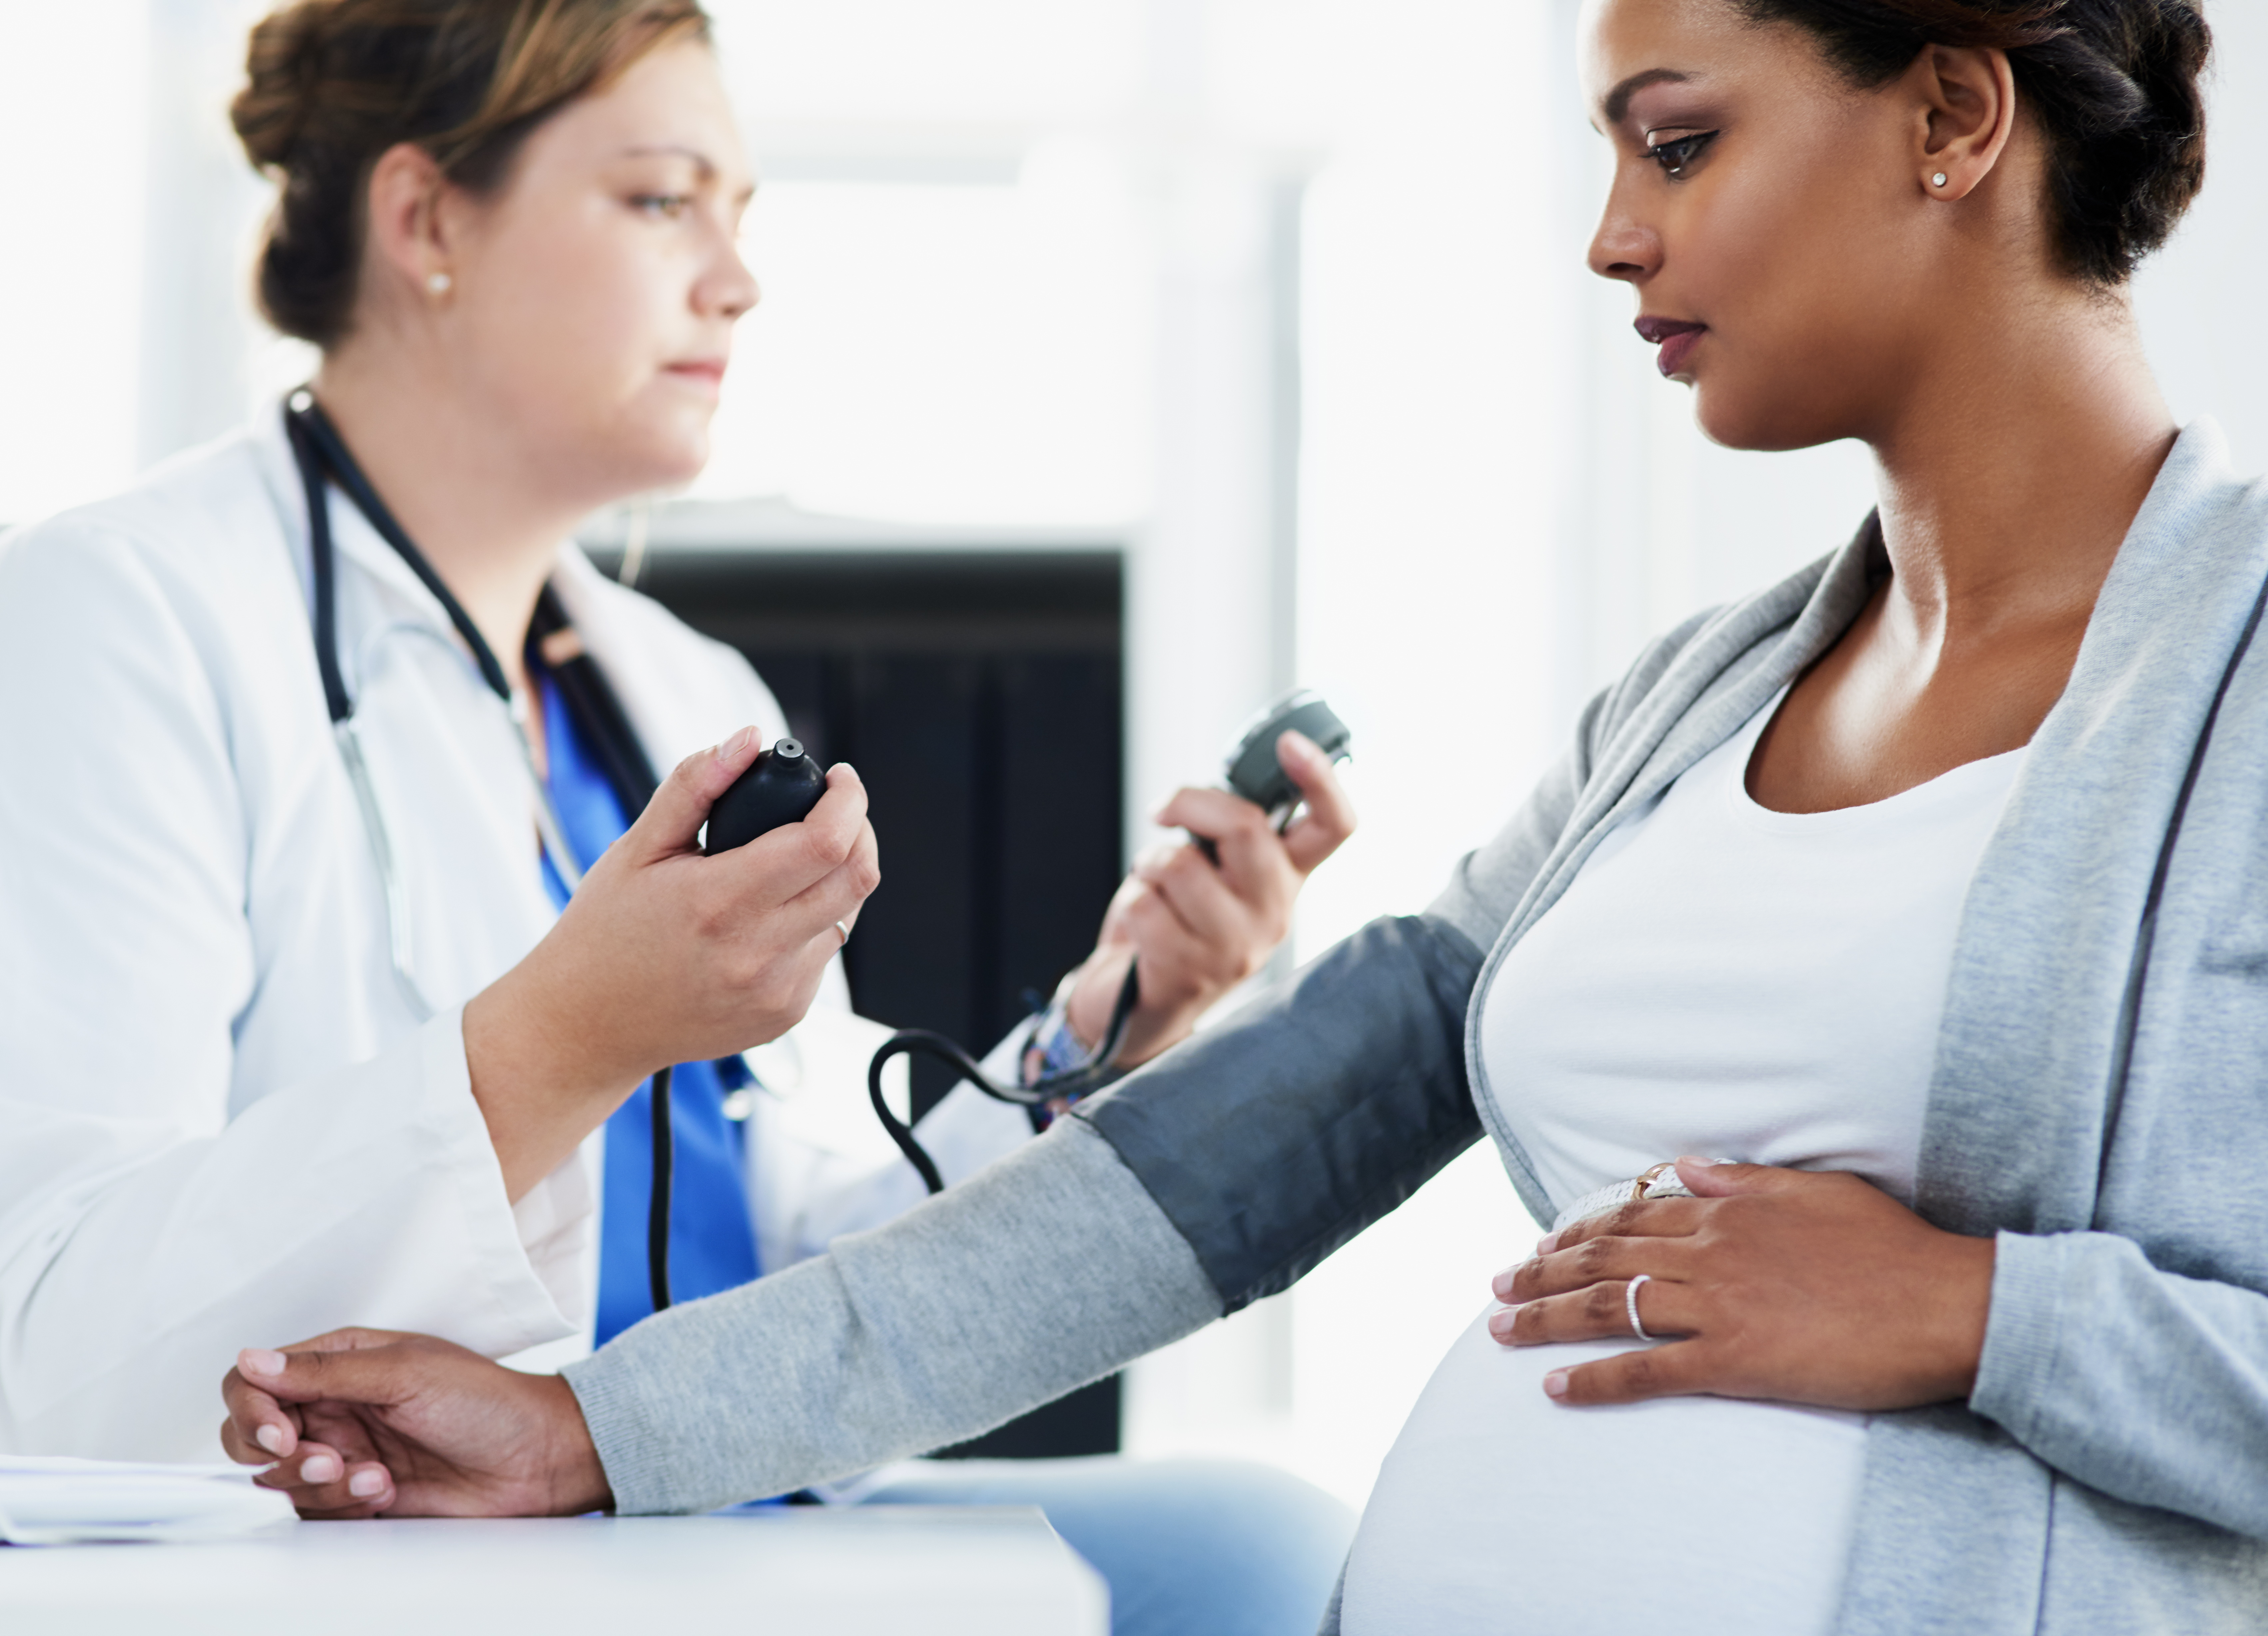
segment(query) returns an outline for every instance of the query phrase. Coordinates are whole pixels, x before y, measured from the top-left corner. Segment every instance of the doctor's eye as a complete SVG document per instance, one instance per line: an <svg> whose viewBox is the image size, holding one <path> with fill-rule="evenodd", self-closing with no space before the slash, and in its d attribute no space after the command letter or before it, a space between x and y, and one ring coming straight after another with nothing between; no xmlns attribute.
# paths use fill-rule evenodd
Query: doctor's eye
<svg viewBox="0 0 2268 1636"><path fill-rule="evenodd" d="M1687 166L1698 157L1719 133L1709 131L1650 144L1645 150L1645 157L1657 164L1668 177L1682 177Z"/></svg>
<svg viewBox="0 0 2268 1636"><path fill-rule="evenodd" d="M684 194L640 194L632 196L630 202L633 209L651 217L674 219L681 216L695 203L692 195Z"/></svg>

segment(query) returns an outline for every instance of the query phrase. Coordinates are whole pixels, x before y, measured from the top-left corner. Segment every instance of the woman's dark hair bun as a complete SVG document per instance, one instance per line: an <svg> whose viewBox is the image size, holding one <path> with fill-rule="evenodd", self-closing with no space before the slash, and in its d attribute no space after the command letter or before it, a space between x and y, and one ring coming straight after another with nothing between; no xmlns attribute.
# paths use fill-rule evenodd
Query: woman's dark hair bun
<svg viewBox="0 0 2268 1636"><path fill-rule="evenodd" d="M2051 147L2051 200L2058 246L2069 272L2106 287L2122 283L2169 235L2203 185L2205 160L2205 114L2201 80L2213 45L2201 0L1735 0L1751 21L1792 23L1815 36L1830 62L1859 85L1880 85L1905 70L1926 45L1997 48L2007 52L2017 86L2045 131Z"/></svg>
<svg viewBox="0 0 2268 1636"><path fill-rule="evenodd" d="M264 20L252 33L247 65L247 84L231 106L232 123L243 148L254 165L262 168L287 165L319 92L322 6L297 4Z"/></svg>
<svg viewBox="0 0 2268 1636"><path fill-rule="evenodd" d="M250 161L280 183L260 257L256 288L261 308L278 330L328 348L347 335L356 304L364 236L366 181L378 158L404 141L424 146L455 185L482 192L500 185L525 139L552 113L604 85L647 52L679 38L708 39L709 20L697 0L296 0L256 24L248 40L247 83L232 105L232 123Z"/></svg>

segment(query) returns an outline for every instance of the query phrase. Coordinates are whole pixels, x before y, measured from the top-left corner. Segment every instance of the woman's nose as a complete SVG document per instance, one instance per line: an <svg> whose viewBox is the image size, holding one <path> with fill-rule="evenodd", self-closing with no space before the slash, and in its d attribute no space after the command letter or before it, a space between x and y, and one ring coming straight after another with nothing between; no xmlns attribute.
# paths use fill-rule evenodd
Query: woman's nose
<svg viewBox="0 0 2268 1636"><path fill-rule="evenodd" d="M734 321L754 309L761 301L761 287L736 245L727 245L723 253L723 264L711 279L704 281L704 293L711 309Z"/></svg>
<svg viewBox="0 0 2268 1636"><path fill-rule="evenodd" d="M1589 247L1587 260L1591 270L1601 277L1638 283L1658 270L1662 258L1659 236L1653 230L1640 224L1619 207L1619 201L1612 194Z"/></svg>

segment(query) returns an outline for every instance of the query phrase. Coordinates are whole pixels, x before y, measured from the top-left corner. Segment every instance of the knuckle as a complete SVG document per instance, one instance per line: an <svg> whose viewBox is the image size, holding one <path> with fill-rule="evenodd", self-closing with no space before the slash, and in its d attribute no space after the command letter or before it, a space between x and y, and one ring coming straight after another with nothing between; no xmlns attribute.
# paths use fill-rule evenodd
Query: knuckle
<svg viewBox="0 0 2268 1636"><path fill-rule="evenodd" d="M1616 1321L1623 1316L1623 1300L1620 1292L1603 1285L1595 1285L1583 1292L1584 1316L1593 1323L1606 1324Z"/></svg>
<svg viewBox="0 0 2268 1636"><path fill-rule="evenodd" d="M1608 1272L1612 1254L1612 1239L1605 1237L1587 1240L1574 1251L1575 1265L1581 1273L1594 1278L1602 1276Z"/></svg>

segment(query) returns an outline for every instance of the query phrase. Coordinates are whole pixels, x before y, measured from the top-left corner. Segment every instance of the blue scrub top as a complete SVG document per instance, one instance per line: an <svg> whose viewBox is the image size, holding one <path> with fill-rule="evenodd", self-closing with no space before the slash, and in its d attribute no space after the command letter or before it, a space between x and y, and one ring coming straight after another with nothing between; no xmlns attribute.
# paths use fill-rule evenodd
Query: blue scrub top
<svg viewBox="0 0 2268 1636"><path fill-rule="evenodd" d="M671 1119L674 1148L669 1248L670 1293L680 1302L738 1287L760 1274L745 1166L746 1124L725 1117L725 1097L752 1082L744 1063L733 1058L679 1065L673 1074ZM647 1226L652 1194L651 1081L647 1082L609 1119L606 1129L596 1340L600 1345L652 1313L647 1264ZM569 846L585 869L629 828L630 818L554 686L541 688L549 762L548 786ZM548 855L541 862L544 883L556 906L563 908L570 894Z"/></svg>

